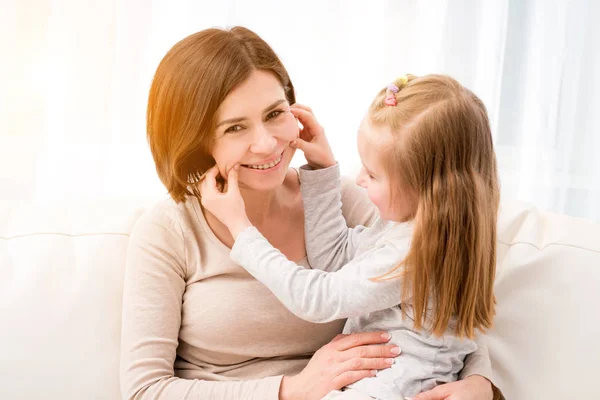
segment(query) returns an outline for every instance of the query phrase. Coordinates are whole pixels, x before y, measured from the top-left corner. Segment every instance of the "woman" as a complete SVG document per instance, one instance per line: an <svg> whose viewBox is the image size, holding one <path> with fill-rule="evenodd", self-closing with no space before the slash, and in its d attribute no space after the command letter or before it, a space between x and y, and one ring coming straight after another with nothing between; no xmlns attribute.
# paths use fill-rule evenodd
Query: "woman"
<svg viewBox="0 0 600 400"><path fill-rule="evenodd" d="M159 176L172 197L141 216L131 235L128 252L124 293L121 365L122 397L130 399L165 399L198 398L211 400L238 399L319 399L330 391L345 386L388 366L401 349L385 344L389 338L384 331L340 336L343 321L321 324L308 323L295 317L262 285L228 258L233 241L227 229L212 215L201 208L194 183L215 163L224 177L235 164L240 163L239 182L249 218L270 242L289 258L307 266L303 228L304 220L297 173L288 167L294 152L289 143L298 136L298 123L289 111L289 105L295 103L294 89L286 70L270 47L254 33L244 28L238 27L229 30L210 29L192 35L175 45L160 63L150 90L147 119L148 138ZM476 354L467 360L462 381L440 386L433 392L422 394L423 398L492 399L491 370L487 349L482 345ZM350 225L369 224L375 218L375 211L361 190L348 181L343 190L344 215Z"/></svg>

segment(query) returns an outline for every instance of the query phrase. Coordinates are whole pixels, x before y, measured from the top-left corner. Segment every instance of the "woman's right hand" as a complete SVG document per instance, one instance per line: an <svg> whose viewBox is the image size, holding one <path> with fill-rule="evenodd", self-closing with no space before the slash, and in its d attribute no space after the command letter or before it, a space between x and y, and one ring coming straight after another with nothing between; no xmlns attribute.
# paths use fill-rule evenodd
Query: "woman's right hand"
<svg viewBox="0 0 600 400"><path fill-rule="evenodd" d="M386 344L390 338L388 332L363 332L346 335L338 335L329 343L317 351L302 372L295 376L283 378L280 389L279 400L319 400L331 391L340 389L363 378L375 376L377 370L388 368L392 365L394 359L401 351L396 345Z"/></svg>

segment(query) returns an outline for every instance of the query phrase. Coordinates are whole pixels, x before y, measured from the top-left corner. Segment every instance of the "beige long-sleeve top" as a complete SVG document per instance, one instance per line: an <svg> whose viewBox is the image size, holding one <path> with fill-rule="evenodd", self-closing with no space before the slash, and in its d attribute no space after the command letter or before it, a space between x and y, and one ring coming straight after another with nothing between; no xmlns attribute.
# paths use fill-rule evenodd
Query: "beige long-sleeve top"
<svg viewBox="0 0 600 400"><path fill-rule="evenodd" d="M277 400L282 375L296 375L304 368L313 353L342 331L344 320L321 324L303 321L287 310L269 290L242 268L230 260L230 249L218 240L207 224L197 199L189 198L186 202L178 204L167 198L140 217L131 234L127 256L124 287L121 352L121 390L124 399ZM349 181L345 181L342 190L343 213L350 226L370 224L376 219L376 211L362 190ZM467 358L462 377L477 373L491 379L491 367L485 342L480 338L478 351ZM309 268L306 259L299 263Z"/></svg>

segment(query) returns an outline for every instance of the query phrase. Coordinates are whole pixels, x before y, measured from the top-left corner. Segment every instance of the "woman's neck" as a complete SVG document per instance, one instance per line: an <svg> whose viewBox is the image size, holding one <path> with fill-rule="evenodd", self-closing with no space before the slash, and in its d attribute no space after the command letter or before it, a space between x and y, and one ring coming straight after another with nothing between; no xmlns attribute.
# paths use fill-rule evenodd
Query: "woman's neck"
<svg viewBox="0 0 600 400"><path fill-rule="evenodd" d="M245 203L246 212L249 219L253 225L258 226L263 224L267 221L271 221L278 218L281 214L282 209L286 202L285 196L286 194L286 189L283 185L269 192L257 191L249 189L239 188Z"/></svg>
<svg viewBox="0 0 600 400"><path fill-rule="evenodd" d="M290 213L297 208L299 203L300 187L299 177L297 171L293 169L289 169L284 182L273 190L268 192L251 190L244 188L239 188L245 203L247 216L252 224L258 227L268 225L274 222L278 225L289 218Z"/></svg>
<svg viewBox="0 0 600 400"><path fill-rule="evenodd" d="M300 196L300 185L297 173L291 169L283 184L272 191L266 192L260 192L241 187L240 191L245 202L246 212L250 221L272 244L278 248L292 260L301 260L305 255L303 232L302 226L304 217L302 209L302 200ZM229 231L226 226L207 210L203 210L208 225L218 239L228 247L232 247L234 242Z"/></svg>

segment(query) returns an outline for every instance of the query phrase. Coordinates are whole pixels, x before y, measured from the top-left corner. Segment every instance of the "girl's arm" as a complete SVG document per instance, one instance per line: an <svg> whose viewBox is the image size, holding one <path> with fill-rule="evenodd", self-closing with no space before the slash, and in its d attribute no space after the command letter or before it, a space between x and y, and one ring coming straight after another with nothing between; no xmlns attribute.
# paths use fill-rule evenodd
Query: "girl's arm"
<svg viewBox="0 0 600 400"><path fill-rule="evenodd" d="M353 228L348 227L342 211L341 190L341 182L339 168L337 164L329 168L314 170L307 166L301 167L300 172L301 191L304 205L305 223L305 240L308 260L312 268L327 271L336 271L353 259L359 245L370 229L360 225Z"/></svg>
<svg viewBox="0 0 600 400"><path fill-rule="evenodd" d="M361 315L395 306L400 303L401 296L399 279L378 282L374 282L369 279L386 273L402 259L407 248L400 248L392 244L386 244L376 250L354 259L338 271L334 273L304 268L290 261L278 250L272 247L255 227L249 227L238 235L230 255L233 260L245 268L256 278L268 287L291 312L305 320L321 323Z"/></svg>

